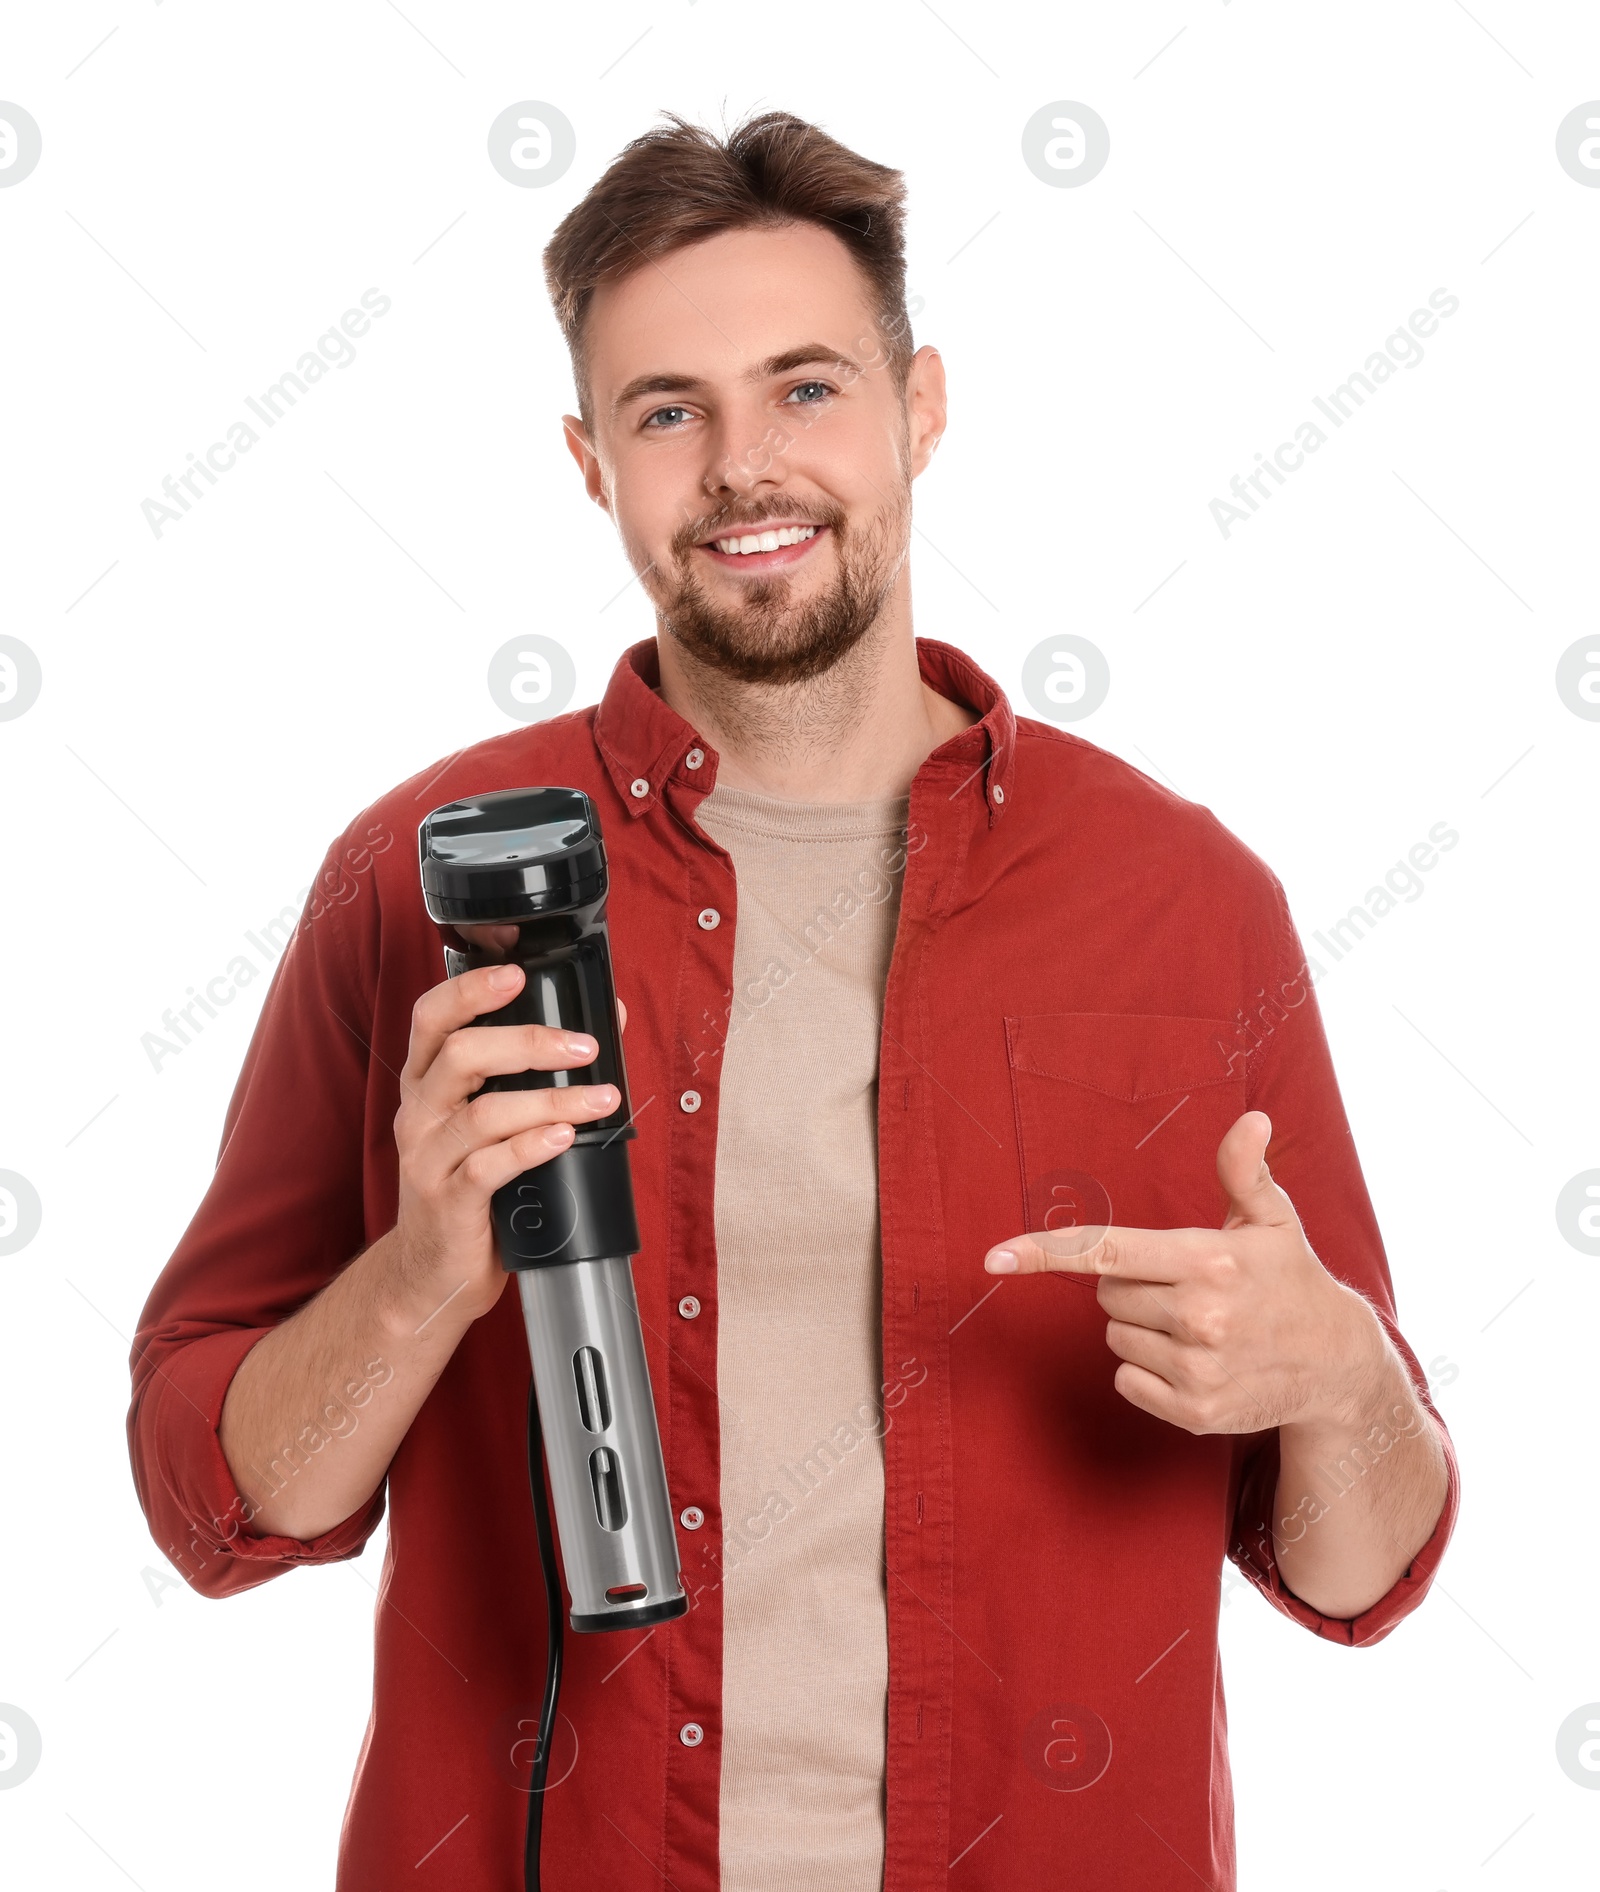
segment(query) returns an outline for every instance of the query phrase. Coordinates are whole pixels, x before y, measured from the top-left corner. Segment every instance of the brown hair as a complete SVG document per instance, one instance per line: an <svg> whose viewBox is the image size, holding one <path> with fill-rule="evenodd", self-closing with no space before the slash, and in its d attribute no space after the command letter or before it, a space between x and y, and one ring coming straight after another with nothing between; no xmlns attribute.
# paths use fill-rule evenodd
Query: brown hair
<svg viewBox="0 0 1600 1892"><path fill-rule="evenodd" d="M766 112L742 122L724 140L670 112L662 114L669 122L631 141L556 229L543 254L546 282L572 358L582 421L593 434L583 333L585 315L595 289L675 250L725 231L809 221L824 226L844 242L868 280L892 370L902 393L914 351L905 299L904 184L902 173L862 157L813 125L787 112Z"/></svg>

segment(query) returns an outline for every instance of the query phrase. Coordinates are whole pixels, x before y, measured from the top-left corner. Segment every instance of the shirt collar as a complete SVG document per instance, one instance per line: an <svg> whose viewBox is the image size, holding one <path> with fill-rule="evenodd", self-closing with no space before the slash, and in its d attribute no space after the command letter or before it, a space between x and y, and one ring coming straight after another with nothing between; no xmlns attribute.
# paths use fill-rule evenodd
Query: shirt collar
<svg viewBox="0 0 1600 1892"><path fill-rule="evenodd" d="M718 754L661 696L658 640L652 636L628 648L619 657L595 716L594 738L623 803L635 818L656 806L668 779L707 792L715 783ZM920 675L940 695L978 711L980 719L930 752L943 767L957 764L964 778L958 785L983 799L991 828L1002 817L1013 798L1016 723L1010 704L1000 686L962 651L937 639L915 638Z"/></svg>

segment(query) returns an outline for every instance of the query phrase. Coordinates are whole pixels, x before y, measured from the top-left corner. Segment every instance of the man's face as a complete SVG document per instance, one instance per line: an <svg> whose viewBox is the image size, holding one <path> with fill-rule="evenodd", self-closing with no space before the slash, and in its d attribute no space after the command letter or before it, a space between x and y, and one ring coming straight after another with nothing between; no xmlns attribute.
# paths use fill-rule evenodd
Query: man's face
<svg viewBox="0 0 1600 1892"><path fill-rule="evenodd" d="M585 321L593 439L568 415L568 439L593 495L613 515L629 558L668 631L700 663L743 681L790 682L828 670L871 629L901 578L910 534L910 481L930 457L944 423L942 370L933 349L919 350L902 396L874 315L868 284L842 242L820 226L799 223L782 229L728 232L673 253L596 292Z"/></svg>

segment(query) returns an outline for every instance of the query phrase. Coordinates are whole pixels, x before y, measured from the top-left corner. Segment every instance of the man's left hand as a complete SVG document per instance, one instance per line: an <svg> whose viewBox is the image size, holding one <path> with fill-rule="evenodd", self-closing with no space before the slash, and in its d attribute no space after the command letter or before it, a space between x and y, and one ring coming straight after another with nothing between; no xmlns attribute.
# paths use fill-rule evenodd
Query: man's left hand
<svg viewBox="0 0 1600 1892"><path fill-rule="evenodd" d="M1113 1384L1130 1403L1195 1434L1253 1432L1279 1426L1349 1424L1369 1408L1375 1388L1383 1385L1388 1351L1386 1337L1369 1302L1333 1277L1313 1253L1289 1196L1272 1178L1264 1157L1273 1129L1265 1112L1250 1111L1236 1119L1219 1144L1216 1170L1231 1207L1220 1229L1073 1228L1022 1235L989 1251L984 1264L991 1273L1067 1272L1099 1277L1097 1299L1108 1317L1107 1344L1121 1359Z"/></svg>

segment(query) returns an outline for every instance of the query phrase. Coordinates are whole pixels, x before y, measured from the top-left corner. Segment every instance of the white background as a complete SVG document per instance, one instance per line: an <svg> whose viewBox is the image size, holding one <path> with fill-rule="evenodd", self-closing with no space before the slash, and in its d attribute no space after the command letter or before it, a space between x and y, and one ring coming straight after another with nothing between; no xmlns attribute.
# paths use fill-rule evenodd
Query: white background
<svg viewBox="0 0 1600 1892"><path fill-rule="evenodd" d="M908 174L915 340L942 348L952 384L950 432L917 493L916 628L966 648L1023 710L1021 661L1045 637L1072 631L1106 653L1111 696L1077 731L1208 806L1282 876L1308 947L1441 820L1461 840L1318 986L1408 1336L1430 1372L1465 1468L1462 1518L1433 1595L1388 1641L1360 1652L1317 1641L1234 1587L1222 1612L1243 1888L1478 1888L1588 1883L1600 1803L1556 1764L1557 1727L1600 1693L1592 1490L1598 1261L1561 1237L1557 1192L1600 1160L1593 1092L1596 724L1557 696L1557 657L1595 628L1596 346L1600 199L1556 163L1557 123L1600 92L1600 15L1578 4L1207 1L1040 11L959 1L751 11L723 1L556 10L418 0L228 7L123 3L17 9L5 28L0 88L43 126L41 165L1 199L3 630L37 652L43 694L0 732L8 905L0 1162L39 1190L42 1232L0 1263L0 1696L40 1724L43 1764L0 1802L0 1849L10 1884L168 1891L326 1883L370 1695L369 1635L382 1533L356 1564L303 1570L220 1605L188 1592L149 1541L126 1464L127 1346L147 1291L202 1195L264 979L156 1072L140 1039L308 885L325 845L362 806L429 760L510 726L485 689L490 655L529 629L566 644L586 703L651 617L560 442L569 370L541 282L540 248L611 156L667 106L708 123L782 106ZM139 510L374 285L393 305L337 369L159 539ZM1460 309L1258 513L1224 539L1208 509L1441 287ZM577 127L577 161L549 188L514 189L486 161L489 122L524 98L556 103ZM1021 161L1023 123L1061 98L1089 103L1110 125L1111 161L1082 188L1048 188Z"/></svg>

